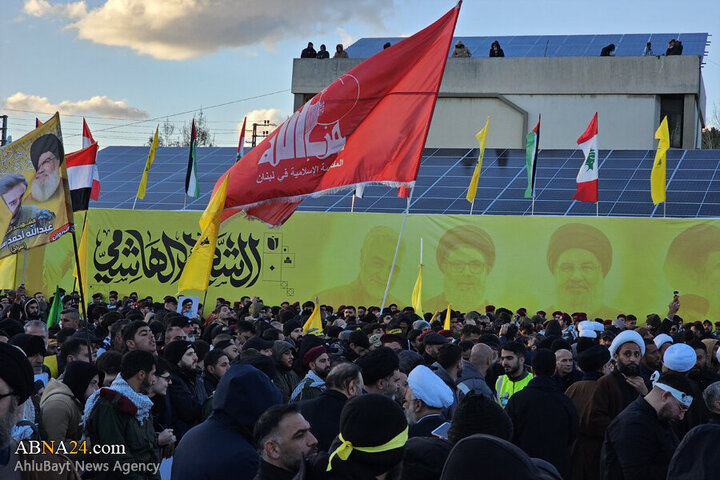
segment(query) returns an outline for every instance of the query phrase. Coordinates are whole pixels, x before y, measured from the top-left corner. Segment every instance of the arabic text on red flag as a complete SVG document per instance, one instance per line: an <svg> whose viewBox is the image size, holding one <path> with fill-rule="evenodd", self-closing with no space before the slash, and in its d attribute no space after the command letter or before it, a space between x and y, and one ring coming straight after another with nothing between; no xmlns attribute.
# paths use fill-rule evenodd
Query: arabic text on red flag
<svg viewBox="0 0 720 480"><path fill-rule="evenodd" d="M239 211L272 225L282 225L304 198L367 183L380 183L396 187L410 187L414 184L443 74L460 6L459 4L440 19L420 32L380 52L343 75L304 105L289 119L229 169L229 183L223 221Z"/></svg>

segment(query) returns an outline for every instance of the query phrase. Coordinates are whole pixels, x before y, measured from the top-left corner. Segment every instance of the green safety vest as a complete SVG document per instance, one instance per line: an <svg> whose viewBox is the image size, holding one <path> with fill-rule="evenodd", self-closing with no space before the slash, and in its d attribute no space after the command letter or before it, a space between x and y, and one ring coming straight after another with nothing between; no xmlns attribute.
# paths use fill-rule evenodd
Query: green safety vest
<svg viewBox="0 0 720 480"><path fill-rule="evenodd" d="M507 404L510 397L527 386L527 385L534 376L527 371L525 377L517 381L512 381L506 374L499 377L496 383L496 392L497 397L496 399L500 405L504 408Z"/></svg>

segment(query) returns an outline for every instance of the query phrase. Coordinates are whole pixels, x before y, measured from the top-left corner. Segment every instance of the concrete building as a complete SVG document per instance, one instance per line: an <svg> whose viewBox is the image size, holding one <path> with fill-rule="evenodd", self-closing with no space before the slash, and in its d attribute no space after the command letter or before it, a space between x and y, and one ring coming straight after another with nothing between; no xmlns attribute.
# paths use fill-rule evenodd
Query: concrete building
<svg viewBox="0 0 720 480"><path fill-rule="evenodd" d="M663 117L668 116L672 147L694 150L701 147L701 130L705 124L705 93L701 70L702 55L678 56L561 56L549 57L449 58L447 64L426 146L444 148L476 146L475 134L480 130L489 115L492 121L486 146L497 148L524 148L526 134L542 115L540 148L545 149L576 149L576 140L583 132L596 111L599 116L600 149L654 149L654 133ZM362 58L324 60L294 59L291 89L295 110L340 76L362 62Z"/></svg>

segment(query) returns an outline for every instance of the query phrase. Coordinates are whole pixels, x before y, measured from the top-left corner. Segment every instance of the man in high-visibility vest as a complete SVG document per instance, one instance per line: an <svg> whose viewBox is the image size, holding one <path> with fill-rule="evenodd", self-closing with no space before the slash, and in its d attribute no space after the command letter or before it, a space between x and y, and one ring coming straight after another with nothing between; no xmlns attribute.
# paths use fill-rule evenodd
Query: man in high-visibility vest
<svg viewBox="0 0 720 480"><path fill-rule="evenodd" d="M496 383L496 390L497 400L503 408L506 406L509 399L512 395L521 390L529 383L533 376L525 367L525 357L526 351L525 347L522 343L513 341L502 344L500 360L505 372L505 375L500 376Z"/></svg>

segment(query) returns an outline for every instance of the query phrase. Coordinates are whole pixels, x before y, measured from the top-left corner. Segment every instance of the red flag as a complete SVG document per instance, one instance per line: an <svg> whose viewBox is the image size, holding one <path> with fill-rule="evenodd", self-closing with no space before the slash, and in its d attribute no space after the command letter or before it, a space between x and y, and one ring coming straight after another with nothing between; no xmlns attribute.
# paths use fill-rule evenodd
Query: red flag
<svg viewBox="0 0 720 480"><path fill-rule="evenodd" d="M99 172L96 163L97 148L95 148L92 160L92 186L90 196L90 198L97 201L99 199L100 187ZM84 149L96 143L84 118L83 119L82 142L82 148Z"/></svg>
<svg viewBox="0 0 720 480"><path fill-rule="evenodd" d="M239 138L239 141L237 149L236 162L244 156L245 152L244 145L245 141L245 137L246 121L247 117L244 117L243 123Z"/></svg>
<svg viewBox="0 0 720 480"><path fill-rule="evenodd" d="M35 123L36 128L40 127L43 123L44 122L41 122L36 116Z"/></svg>
<svg viewBox="0 0 720 480"><path fill-rule="evenodd" d="M404 186L400 186L398 190L398 194L397 195L398 197L407 198L409 197L409 193L410 191L408 187Z"/></svg>
<svg viewBox="0 0 720 480"><path fill-rule="evenodd" d="M460 6L458 5L429 27L377 54L346 73L309 101L244 157L228 170L229 182L223 221L239 211L272 225L282 225L305 197L332 192L364 182L376 182L396 187L410 187L414 184L447 59Z"/></svg>

